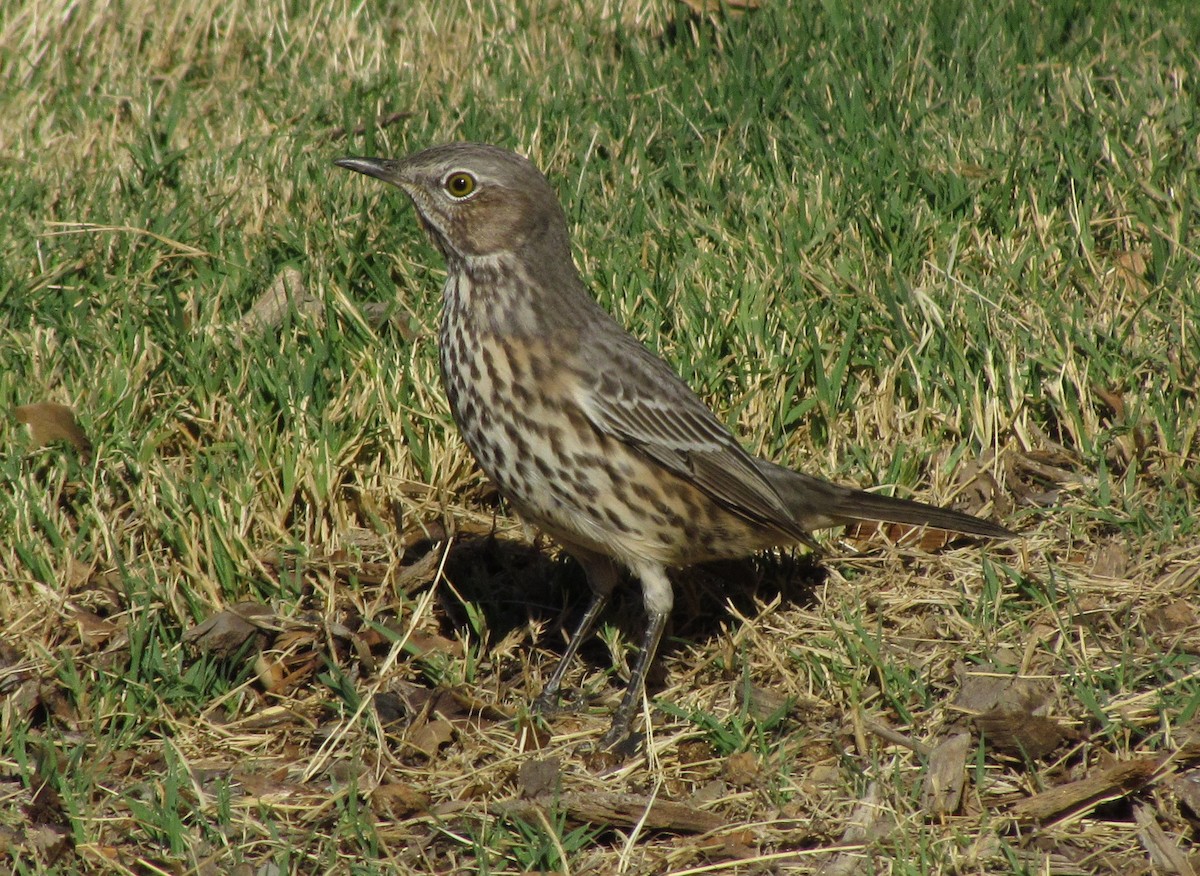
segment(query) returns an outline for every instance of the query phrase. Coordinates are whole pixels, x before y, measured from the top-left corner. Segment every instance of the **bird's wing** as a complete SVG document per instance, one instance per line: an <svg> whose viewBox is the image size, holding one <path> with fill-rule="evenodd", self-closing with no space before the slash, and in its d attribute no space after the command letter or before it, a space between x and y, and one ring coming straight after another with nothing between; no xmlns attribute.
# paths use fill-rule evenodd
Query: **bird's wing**
<svg viewBox="0 0 1200 876"><path fill-rule="evenodd" d="M590 349L603 351L605 359L580 377L586 386L578 399L591 423L603 432L624 441L739 514L770 525L807 541L807 535L794 521L782 497L734 437L672 369L625 332L611 333Z"/></svg>

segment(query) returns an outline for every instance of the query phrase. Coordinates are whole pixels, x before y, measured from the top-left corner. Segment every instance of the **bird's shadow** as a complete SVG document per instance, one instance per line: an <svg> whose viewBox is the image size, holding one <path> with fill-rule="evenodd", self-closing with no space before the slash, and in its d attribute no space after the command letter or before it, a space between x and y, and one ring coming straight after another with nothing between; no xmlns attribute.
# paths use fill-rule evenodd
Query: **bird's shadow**
<svg viewBox="0 0 1200 876"><path fill-rule="evenodd" d="M478 615L482 615L490 644L499 642L515 630L541 625L545 631L539 644L561 654L569 634L581 616L590 598L585 576L578 564L567 556L554 557L533 544L492 536L459 539L451 548L444 564L444 577L453 587L443 589L439 597L440 617L448 636L480 627ZM789 604L808 604L828 573L814 555L777 551L742 560L710 563L671 572L675 604L659 654L669 654L683 642L704 643L731 625L730 607L742 616L754 616L760 611L756 603L770 603L778 597ZM639 582L627 575L601 619L602 624L615 624L627 642L639 643L646 621ZM582 659L597 667L608 667L612 661L606 647L594 637L580 649ZM652 687L660 673L651 668Z"/></svg>

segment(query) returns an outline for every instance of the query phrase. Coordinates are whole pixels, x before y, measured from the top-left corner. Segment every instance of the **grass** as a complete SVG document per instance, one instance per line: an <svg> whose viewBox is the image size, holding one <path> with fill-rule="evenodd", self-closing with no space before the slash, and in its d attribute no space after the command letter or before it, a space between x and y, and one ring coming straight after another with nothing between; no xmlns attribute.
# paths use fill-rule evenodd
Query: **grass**
<svg viewBox="0 0 1200 876"><path fill-rule="evenodd" d="M682 4L248 4L205 0L179 7L21 0L0 12L0 470L0 863L13 872L512 872L1144 872L1194 866L1200 807L1194 795L1200 518L1198 98L1200 27L1189 3L1002 2L976 12L936 3L772 3L748 13L695 21ZM505 511L456 436L437 378L434 333L442 268L402 196L330 167L339 154L393 154L460 137L518 148L548 173L568 211L581 270L603 305L679 369L755 452L837 479L997 514L1022 540L931 551L849 532L820 567L783 555L681 576L671 639L652 682L654 732L647 756L607 770L585 756L620 686L604 644L585 647L586 706L539 727L527 712L582 601L577 571ZM1048 818L1020 818L1019 803L1121 764L1169 757L1153 774ZM289 267L320 304L261 332L238 321ZM71 405L94 450L31 440L15 411L40 401ZM939 743L969 732L962 801L938 812L924 792ZM596 814L612 792L684 804L722 827L686 827L682 815ZM269 614L223 648L194 636L197 625L243 602ZM1020 686L1017 729L971 712L972 697L995 677ZM606 618L619 665L642 617L633 596ZM550 789L535 794L525 764L552 762ZM1053 733L1050 749L1032 756L1036 727Z"/></svg>

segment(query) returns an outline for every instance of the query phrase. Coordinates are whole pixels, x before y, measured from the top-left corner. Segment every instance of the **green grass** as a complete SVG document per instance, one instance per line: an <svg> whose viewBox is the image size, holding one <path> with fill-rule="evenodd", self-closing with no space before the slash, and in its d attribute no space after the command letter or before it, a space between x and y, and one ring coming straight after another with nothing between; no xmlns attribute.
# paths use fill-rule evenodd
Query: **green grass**
<svg viewBox="0 0 1200 876"><path fill-rule="evenodd" d="M797 871L820 866L872 782L895 828L866 842L873 870L1045 872L1053 854L1105 873L1149 868L1131 810L1146 805L1183 854L1192 854L1197 816L1164 785L1060 824L1012 829L1003 814L1010 800L1118 759L1180 751L1200 705L1194 642L1200 547L1200 232L1200 22L1188 2L1005 2L971 10L940 3L768 3L754 12L699 23L680 4L482 3L113 5L19 0L0 16L0 622L0 864L17 873L254 871L273 862L281 872L678 872L788 852ZM526 534L496 501L455 433L437 378L434 329L443 268L403 196L331 167L340 154L398 155L451 138L492 141L524 152L546 171L567 209L580 267L603 306L676 366L755 452L835 479L995 511L1023 540L938 553L831 539L824 583L789 589L769 560L680 613L655 691L664 704L656 756L601 777L577 747L603 727L604 707L553 720L539 743L563 759L563 787L660 794L716 812L730 825L724 848L550 813L544 825L499 814L527 745L490 708L522 714L552 665L562 607L579 612L575 572L515 546ZM1051 678L1050 714L1078 735L1033 765L976 745L963 810L940 821L921 811L922 759L860 730L874 720L930 745L963 718L950 706L964 669ZM183 633L219 610L243 601L270 604L292 638L270 629L264 641L304 670L284 692L268 692L251 648L225 657L198 654ZM475 705L437 705L452 731L430 757L358 705L379 692L453 690ZM42 400L72 405L95 450L90 460L61 444L35 447L12 411ZM236 323L285 268L295 268L320 307L248 335ZM432 547L421 527L456 535L441 583L398 594L395 577ZM752 681L797 705L771 719L749 716L735 689ZM734 787L721 770L727 755L752 750L770 774L759 786ZM592 647L580 686L613 693L604 647ZM429 800L395 815L377 789L409 784ZM436 659L416 659L409 632L440 637ZM615 616L626 639L641 620L633 598ZM362 302L394 304L392 321L364 318ZM966 484L977 464L995 481L982 495Z"/></svg>

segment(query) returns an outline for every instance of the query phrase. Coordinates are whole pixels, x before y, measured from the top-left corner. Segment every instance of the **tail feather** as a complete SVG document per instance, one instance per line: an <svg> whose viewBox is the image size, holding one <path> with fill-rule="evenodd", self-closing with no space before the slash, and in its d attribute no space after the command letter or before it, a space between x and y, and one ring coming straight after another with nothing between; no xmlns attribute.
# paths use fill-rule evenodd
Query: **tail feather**
<svg viewBox="0 0 1200 876"><path fill-rule="evenodd" d="M971 515L914 501L884 496L834 484L788 469L765 460L757 460L760 471L772 484L792 513L795 521L806 530L836 526L863 520L929 526L949 531L991 538L1014 538L1016 534L1004 527Z"/></svg>

